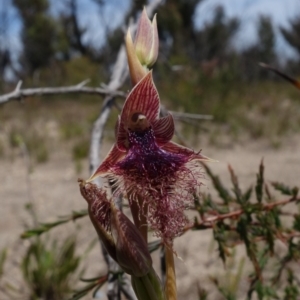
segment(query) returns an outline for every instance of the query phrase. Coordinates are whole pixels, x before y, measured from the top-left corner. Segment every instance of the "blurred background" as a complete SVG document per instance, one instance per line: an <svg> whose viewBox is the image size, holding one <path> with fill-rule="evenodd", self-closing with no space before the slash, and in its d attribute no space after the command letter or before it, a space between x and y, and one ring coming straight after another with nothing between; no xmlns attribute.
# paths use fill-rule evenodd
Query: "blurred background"
<svg viewBox="0 0 300 300"><path fill-rule="evenodd" d="M258 66L258 62L264 62L276 67L293 76L299 75L300 43L300 9L298 0L251 1L243 0L204 0L172 1L164 1L157 10L160 42L160 55L154 71L157 84L164 102L170 110L178 110L212 115L215 121L204 131L215 132L211 139L212 144L221 129L234 138L244 136L257 138L266 137L276 146L279 142L278 136L287 134L299 127L299 112L289 104L297 96L297 92L271 73ZM87 78L91 79L90 84L95 86L108 81L113 64L120 46L123 42L124 32L131 17L136 17L147 1L66 0L62 1L50 0L2 0L0 6L0 92L4 93L11 90L20 78L24 81L23 87L60 86L75 84ZM95 102L95 97L84 96L84 98ZM286 118L292 111L295 118ZM75 101L78 106L83 101Z"/></svg>
<svg viewBox="0 0 300 300"><path fill-rule="evenodd" d="M300 144L300 96L299 91L272 73L260 67L259 62L267 63L296 78L300 75L300 0L166 0L156 9L160 42L159 56L154 68L154 77L162 102L166 108L172 111L213 116L211 120L199 120L183 117L176 118L176 126L179 133L178 140L197 150L203 147L203 153L221 162L212 169L228 180L226 163L231 163L240 177L241 184L246 186L252 182L260 160L265 156L267 175L276 180L280 178L295 185L300 175L298 151ZM49 97L29 97L20 102L12 101L0 106L0 213L0 249L7 249L8 265L3 273L8 283L18 278L18 288L23 286L29 296L32 288L20 283L29 279L28 258L34 250L28 254L28 243L20 241L19 237L23 230L40 222L54 221L57 216L69 214L73 210L85 209L85 204L79 194L76 181L78 177L88 178L88 155L91 129L100 111L102 97L89 95L58 95ZM13 91L19 79L23 81L22 88L69 86L90 78L89 86L98 86L109 82L111 71L130 19L138 16L147 1L121 0L1 0L0 5L0 95ZM186 264L179 262L180 296L195 299L196 284L223 267L216 255L212 257L211 232L201 237L201 244L197 238L190 242L184 241L175 248ZM53 237L76 236L79 254L84 253L95 233L86 219L53 231ZM101 158L105 156L114 140L114 126L119 110L115 108L106 128ZM98 274L101 265L98 248L94 246L85 266L89 277ZM79 262L74 257L72 241L67 240L65 252L71 257L70 270ZM205 253L195 267L196 254L200 250ZM11 299L0 285L1 299ZM24 271L21 277L18 267L22 260ZM128 80L122 90L128 91L131 85ZM119 99L118 103L120 108L124 99ZM60 288L66 290L66 284Z"/></svg>

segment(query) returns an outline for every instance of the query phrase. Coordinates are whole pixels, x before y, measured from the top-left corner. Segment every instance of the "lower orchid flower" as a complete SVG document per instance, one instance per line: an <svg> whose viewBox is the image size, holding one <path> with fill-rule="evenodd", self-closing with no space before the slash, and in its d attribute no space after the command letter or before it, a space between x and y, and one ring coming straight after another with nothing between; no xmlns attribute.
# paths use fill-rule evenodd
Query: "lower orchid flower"
<svg viewBox="0 0 300 300"><path fill-rule="evenodd" d="M105 190L91 183L87 183L84 181L79 179L80 190L82 195L87 201L89 206L88 210L90 218L96 230L106 249L112 258L117 261L124 271L129 274L138 277L146 275L149 271L152 265L152 260L146 244L135 225L119 210L116 207L112 199L109 199Z"/></svg>
<svg viewBox="0 0 300 300"><path fill-rule="evenodd" d="M139 300L166 300L164 292L160 280L155 271L152 265L152 259L146 243L141 234L133 223L128 218L125 214L116 207L112 198L108 198L105 190L92 183L87 183L79 178L80 191L82 195L88 203L88 210L89 216L105 248L111 257L118 263L122 270L131 275L132 286Z"/></svg>

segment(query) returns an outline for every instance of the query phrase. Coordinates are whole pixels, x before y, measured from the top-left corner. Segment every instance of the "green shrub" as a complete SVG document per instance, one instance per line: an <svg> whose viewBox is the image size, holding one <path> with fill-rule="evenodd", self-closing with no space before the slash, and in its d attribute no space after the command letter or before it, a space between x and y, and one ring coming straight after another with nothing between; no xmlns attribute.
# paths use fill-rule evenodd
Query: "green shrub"
<svg viewBox="0 0 300 300"><path fill-rule="evenodd" d="M75 279L75 275L78 270L80 259L80 257L75 255L76 242L73 237L69 237L59 243L55 240L50 243L47 243L39 237L36 237L31 243L22 261L22 270L24 278L30 290L30 299L57 300L65 299L67 295L71 292Z"/></svg>

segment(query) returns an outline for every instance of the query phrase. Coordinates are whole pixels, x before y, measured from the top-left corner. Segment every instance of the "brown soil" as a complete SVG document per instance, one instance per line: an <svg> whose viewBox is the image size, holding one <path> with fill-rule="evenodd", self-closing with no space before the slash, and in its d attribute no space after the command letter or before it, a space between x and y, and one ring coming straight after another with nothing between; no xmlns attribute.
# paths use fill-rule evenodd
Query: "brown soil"
<svg viewBox="0 0 300 300"><path fill-rule="evenodd" d="M29 242L20 240L20 235L24 230L24 226L26 222L32 225L32 219L24 208L25 203L32 201L40 222L50 222L56 220L58 216L68 215L72 210L86 209L86 204L79 193L77 181L78 175L70 155L65 153L63 146L52 153L49 162L42 164L36 164L29 175L23 156L16 154L13 159L0 159L0 175L1 181L0 192L1 210L0 227L0 249L7 248L9 252L2 283L8 282L19 288L23 294L17 299L26 299L26 289L19 268L19 264L21 256ZM300 157L299 153L300 137L298 136L277 150L269 148L261 143L249 143L224 149L219 149L202 145L203 153L220 161L211 165L212 170L228 183L229 179L227 164L231 164L239 178L242 187L246 188L254 182L260 161L263 157L266 168L265 177L270 180L281 181L291 185L299 185L300 167ZM220 276L226 272L218 256L216 245L212 243L212 232L208 230L199 232L190 232L176 240L175 248L181 259L176 259L179 299L191 300L197 299L197 284L208 290L211 286L208 276ZM78 233L78 253L83 253L90 241L97 236L88 219L84 218L68 225L60 226L50 232L52 236L62 237L74 232ZM85 264L86 268L85 277L91 277L104 272L105 266L98 246L96 245L88 256ZM88 178L88 162L84 161L82 166L86 166L79 177ZM207 178L202 189L214 193L209 180ZM209 299L217 299L221 296L217 292L211 294ZM0 290L0 299L9 299L7 295ZM244 248L238 247L238 255L242 256ZM241 292L247 284L246 280L241 282ZM156 253L154 259L158 267L159 257ZM103 151L104 154L109 149L108 145Z"/></svg>

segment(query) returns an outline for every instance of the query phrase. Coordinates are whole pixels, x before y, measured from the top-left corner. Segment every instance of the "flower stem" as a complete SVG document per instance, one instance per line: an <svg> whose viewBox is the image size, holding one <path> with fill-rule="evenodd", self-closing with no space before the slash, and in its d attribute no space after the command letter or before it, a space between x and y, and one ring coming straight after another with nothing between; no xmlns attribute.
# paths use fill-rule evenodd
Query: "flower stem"
<svg viewBox="0 0 300 300"><path fill-rule="evenodd" d="M132 276L131 275L132 286L138 299L141 300L166 300L165 294L161 284L161 281L152 266L150 270L146 275L140 277Z"/></svg>
<svg viewBox="0 0 300 300"><path fill-rule="evenodd" d="M138 198L138 201L132 201L130 204L131 211L134 223L140 232L147 244L148 238L148 232L147 219L147 215L148 205L144 203L143 205L143 200L140 198Z"/></svg>
<svg viewBox="0 0 300 300"><path fill-rule="evenodd" d="M174 260L174 256L172 248L172 244L170 244L165 246L166 266L166 275L165 290L167 298L167 300L176 300L177 298L176 279L175 269Z"/></svg>

